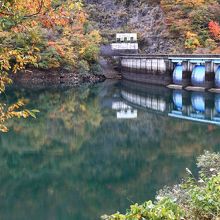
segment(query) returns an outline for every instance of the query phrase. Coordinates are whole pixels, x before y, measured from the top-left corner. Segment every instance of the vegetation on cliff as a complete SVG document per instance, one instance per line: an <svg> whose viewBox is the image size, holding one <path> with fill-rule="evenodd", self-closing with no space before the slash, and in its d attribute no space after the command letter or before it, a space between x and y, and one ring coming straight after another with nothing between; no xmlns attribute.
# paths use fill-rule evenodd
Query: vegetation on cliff
<svg viewBox="0 0 220 220"><path fill-rule="evenodd" d="M141 205L136 204L132 205L125 215L119 213L119 212L110 216L103 216L102 219L109 220L137 220L141 219L158 220L163 219L170 220L189 219L214 220L219 219L220 215L220 154L214 153L205 152L205 154L198 158L198 165L201 169L198 180L194 177L191 171L187 167L188 177L181 184L177 185L172 188L165 188L159 192L155 202L149 201L146 202Z"/></svg>
<svg viewBox="0 0 220 220"><path fill-rule="evenodd" d="M165 21L168 26L171 36L181 41L187 51L187 52L210 53L220 53L220 2L216 0L161 0L161 6L165 14Z"/></svg>

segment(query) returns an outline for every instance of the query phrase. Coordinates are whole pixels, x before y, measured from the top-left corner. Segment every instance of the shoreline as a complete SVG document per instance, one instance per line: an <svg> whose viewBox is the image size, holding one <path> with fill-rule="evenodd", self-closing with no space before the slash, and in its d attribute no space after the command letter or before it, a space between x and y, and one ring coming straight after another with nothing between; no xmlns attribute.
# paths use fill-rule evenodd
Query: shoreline
<svg viewBox="0 0 220 220"><path fill-rule="evenodd" d="M12 80L14 85L17 86L22 86L23 88L42 89L50 87L55 87L53 88L62 87L75 87L80 86L84 84L94 84L96 83L105 81L106 77L102 74L98 75L95 74L81 75L78 73L73 71L69 72L64 72L64 70L60 69L45 70L33 69L28 69L19 72L15 74L9 74L9 76Z"/></svg>

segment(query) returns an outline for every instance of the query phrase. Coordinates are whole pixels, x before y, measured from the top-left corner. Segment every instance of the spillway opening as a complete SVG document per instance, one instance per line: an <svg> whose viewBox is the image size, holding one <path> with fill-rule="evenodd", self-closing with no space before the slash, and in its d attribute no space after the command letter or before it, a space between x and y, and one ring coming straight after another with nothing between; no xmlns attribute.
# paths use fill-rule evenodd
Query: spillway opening
<svg viewBox="0 0 220 220"><path fill-rule="evenodd" d="M176 84L182 84L183 76L183 68L182 64L180 64L178 63L175 68L173 72L173 83Z"/></svg>
<svg viewBox="0 0 220 220"><path fill-rule="evenodd" d="M196 65L195 66L192 73L191 80L192 85L197 86L204 85L205 81L205 65L198 64Z"/></svg>
<svg viewBox="0 0 220 220"><path fill-rule="evenodd" d="M215 85L216 87L220 87L220 67L219 65L215 72Z"/></svg>

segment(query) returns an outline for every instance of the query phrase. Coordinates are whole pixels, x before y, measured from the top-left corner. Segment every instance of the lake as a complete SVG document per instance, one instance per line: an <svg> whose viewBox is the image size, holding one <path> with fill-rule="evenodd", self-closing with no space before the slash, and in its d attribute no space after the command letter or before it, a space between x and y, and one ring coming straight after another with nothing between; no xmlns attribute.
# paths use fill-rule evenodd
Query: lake
<svg viewBox="0 0 220 220"><path fill-rule="evenodd" d="M13 102L19 98L24 97L29 100L28 108L33 108L41 110L37 118L21 119L12 120L8 122L9 132L0 134L0 219L9 220L50 220L92 220L99 219L100 215L113 213L118 210L124 212L129 205L136 202L141 203L149 199L154 199L157 191L167 185L177 184L186 175L185 168L189 168L196 175L196 158L206 150L213 151L220 151L220 97L216 94L181 91L123 81L108 81L91 86L85 86L75 89L51 89L47 90L15 89L7 91L7 102Z"/></svg>

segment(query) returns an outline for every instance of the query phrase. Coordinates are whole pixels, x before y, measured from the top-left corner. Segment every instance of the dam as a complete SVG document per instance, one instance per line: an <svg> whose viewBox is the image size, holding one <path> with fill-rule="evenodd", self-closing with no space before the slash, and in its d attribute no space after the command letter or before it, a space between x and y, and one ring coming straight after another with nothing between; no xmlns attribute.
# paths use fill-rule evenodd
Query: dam
<svg viewBox="0 0 220 220"><path fill-rule="evenodd" d="M122 78L133 81L157 85L164 85L171 88L180 89L185 88L189 90L197 90L202 91L208 89L214 91L220 92L220 54L139 54L139 46L137 40L137 33L117 33L115 42L111 44L111 51L108 55L113 57L118 62L118 66L121 72Z"/></svg>
<svg viewBox="0 0 220 220"><path fill-rule="evenodd" d="M119 64L122 75L124 79L140 82L168 86L176 88L188 88L189 90L194 88L202 90L203 89L220 89L220 55L155 55L133 54L122 54L118 56L119 60Z"/></svg>

